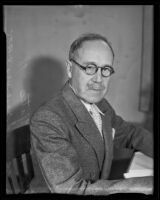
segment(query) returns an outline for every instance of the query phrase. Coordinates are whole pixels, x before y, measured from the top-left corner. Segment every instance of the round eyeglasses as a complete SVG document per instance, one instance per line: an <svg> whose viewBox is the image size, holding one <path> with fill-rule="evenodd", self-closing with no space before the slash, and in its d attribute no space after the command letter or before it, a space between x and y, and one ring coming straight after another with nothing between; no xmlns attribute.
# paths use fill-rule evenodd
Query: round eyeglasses
<svg viewBox="0 0 160 200"><path fill-rule="evenodd" d="M86 66L83 66L77 62L73 59L71 59L69 60L73 62L83 70L84 70L86 74L91 75L97 74L95 73L99 70L97 69L99 68L101 69L101 73L103 77L108 77L112 75L112 74L116 72L114 70L112 66L107 65L103 67L99 67L96 65L97 64L93 64L91 63Z"/></svg>

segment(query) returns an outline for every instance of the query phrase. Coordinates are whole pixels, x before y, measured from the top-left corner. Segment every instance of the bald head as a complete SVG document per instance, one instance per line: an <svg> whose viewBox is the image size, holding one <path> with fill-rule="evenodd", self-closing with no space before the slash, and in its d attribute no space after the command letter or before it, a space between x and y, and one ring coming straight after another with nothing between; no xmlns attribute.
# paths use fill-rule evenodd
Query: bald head
<svg viewBox="0 0 160 200"><path fill-rule="evenodd" d="M96 41L100 41L106 44L112 53L113 59L114 57L114 52L111 45L107 39L107 38L99 34L91 33L86 33L88 34L83 34L74 41L73 42L70 47L69 56L69 60L74 59L77 55L81 47L87 42Z"/></svg>

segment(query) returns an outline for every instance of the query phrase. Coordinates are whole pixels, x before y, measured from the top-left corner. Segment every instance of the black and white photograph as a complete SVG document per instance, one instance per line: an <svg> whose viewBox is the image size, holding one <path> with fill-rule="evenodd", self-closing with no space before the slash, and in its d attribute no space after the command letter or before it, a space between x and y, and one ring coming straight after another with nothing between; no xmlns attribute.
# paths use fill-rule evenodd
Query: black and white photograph
<svg viewBox="0 0 160 200"><path fill-rule="evenodd" d="M152 5L5 5L3 9L4 15L4 31L6 36L7 116L6 151L6 194L50 194L56 194L106 196L114 194L129 194L134 193L148 196L154 194L154 138L153 119L154 63L154 44L153 22L154 10Z"/></svg>

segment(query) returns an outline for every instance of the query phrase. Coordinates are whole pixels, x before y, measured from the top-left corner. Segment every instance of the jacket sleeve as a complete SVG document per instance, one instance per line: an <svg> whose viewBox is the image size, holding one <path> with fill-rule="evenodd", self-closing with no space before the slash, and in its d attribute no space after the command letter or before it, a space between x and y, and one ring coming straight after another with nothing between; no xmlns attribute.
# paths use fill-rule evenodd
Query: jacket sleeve
<svg viewBox="0 0 160 200"><path fill-rule="evenodd" d="M88 180L84 180L83 175L83 171L80 165L77 154L74 148L70 142L68 136L68 131L62 118L55 113L45 110L41 110L34 115L31 120L30 126L31 130L31 139L33 150L36 156L44 178L49 189L53 193L60 193L92 195L106 195L119 192L132 192L135 190L129 190L131 189L137 188L137 185L134 187L136 180L126 180L122 181L118 180L98 180L94 183L92 183ZM143 192L150 193L152 183L152 179L146 179L141 181L148 185L146 191L144 191L144 184L143 187ZM138 190L141 188L139 185ZM140 184L140 181L137 182Z"/></svg>
<svg viewBox="0 0 160 200"><path fill-rule="evenodd" d="M147 130L139 126L132 123L126 121L121 118L123 117L118 116L115 112L113 108L109 105L109 111L111 116L112 126L114 129L115 127L115 133L114 144L119 147L129 148L132 149L143 152L145 154L149 156L153 157L153 134Z"/></svg>

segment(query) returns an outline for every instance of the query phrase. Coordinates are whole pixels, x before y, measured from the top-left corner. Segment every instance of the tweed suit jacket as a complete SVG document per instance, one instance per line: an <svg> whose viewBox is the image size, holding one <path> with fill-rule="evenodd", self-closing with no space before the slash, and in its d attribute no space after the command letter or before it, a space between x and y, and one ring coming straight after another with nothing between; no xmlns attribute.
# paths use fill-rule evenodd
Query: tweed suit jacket
<svg viewBox="0 0 160 200"><path fill-rule="evenodd" d="M141 128L137 128L131 124L125 121L120 117L116 115L113 109L108 102L104 99L96 105L105 114L102 116L103 132L104 139L102 139L97 127L89 113L82 103L74 93L67 82L62 90L57 96L39 108L32 117L30 123L32 147L45 181L50 192L57 193L88 194L95 194L99 191L96 191L95 186L101 189L101 194L103 194L103 190L107 190L112 181L107 179L109 175L110 170L113 157L113 146L135 149L141 151L149 156L153 156L153 142L151 134L147 131ZM104 180L105 187L99 184L98 180ZM112 137L112 128L115 128L115 138Z"/></svg>

